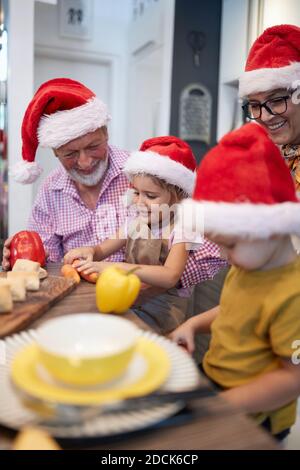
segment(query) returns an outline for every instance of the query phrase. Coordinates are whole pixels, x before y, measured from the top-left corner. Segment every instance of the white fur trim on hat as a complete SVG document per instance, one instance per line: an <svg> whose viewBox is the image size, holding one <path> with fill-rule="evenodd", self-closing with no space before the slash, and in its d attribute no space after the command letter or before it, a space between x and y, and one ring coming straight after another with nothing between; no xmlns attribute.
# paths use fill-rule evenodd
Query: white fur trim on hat
<svg viewBox="0 0 300 470"><path fill-rule="evenodd" d="M300 84L300 62L294 62L287 66L275 68L262 68L250 71L244 72L239 81L239 97L246 97L254 93L269 91L281 88L288 89L296 89Z"/></svg>
<svg viewBox="0 0 300 470"><path fill-rule="evenodd" d="M10 168L9 174L12 176L15 181L24 184L30 184L37 180L40 175L43 171L42 167L36 162L30 162L22 160Z"/></svg>
<svg viewBox="0 0 300 470"><path fill-rule="evenodd" d="M290 235L288 234L300 235L300 203L286 202L274 204L229 203L204 201L202 202L189 199L182 202L183 208L183 225L190 231L198 231L202 233L203 229L205 234L230 236L253 240L258 239L267 239L274 235Z"/></svg>
<svg viewBox="0 0 300 470"><path fill-rule="evenodd" d="M191 195L194 187L196 174L180 163L173 160L166 156L163 156L155 152L149 151L138 151L130 154L129 158L126 161L124 167L124 172L129 179L131 179L133 175L143 173L155 176L167 182L167 183L175 185L182 189L189 195Z"/></svg>
<svg viewBox="0 0 300 470"><path fill-rule="evenodd" d="M37 133L39 144L43 147L57 148L75 139L106 125L110 119L106 105L97 98L93 98L85 104L69 110L58 111L50 115L45 115L41 118Z"/></svg>

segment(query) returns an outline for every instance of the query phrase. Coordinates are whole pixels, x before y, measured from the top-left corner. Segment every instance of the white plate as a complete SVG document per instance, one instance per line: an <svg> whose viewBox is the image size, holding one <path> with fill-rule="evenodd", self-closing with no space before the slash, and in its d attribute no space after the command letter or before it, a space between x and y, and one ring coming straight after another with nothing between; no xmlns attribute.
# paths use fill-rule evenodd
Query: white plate
<svg viewBox="0 0 300 470"><path fill-rule="evenodd" d="M108 414L90 420L81 425L63 426L52 428L45 428L54 436L60 438L70 438L105 437L146 428L175 414L180 408L180 404L174 403L131 412L119 412ZM15 355L18 351L35 340L35 330L29 330L6 338L3 342L6 355L6 361L4 365L0 365L0 424L15 430L35 422L37 418L35 413L29 411L21 402L10 380L10 366ZM143 336L150 339L160 345L167 353L171 362L171 372L169 378L160 389L166 391L178 391L193 388L200 384L199 373L196 365L192 358L181 348L167 339L153 333L143 332Z"/></svg>

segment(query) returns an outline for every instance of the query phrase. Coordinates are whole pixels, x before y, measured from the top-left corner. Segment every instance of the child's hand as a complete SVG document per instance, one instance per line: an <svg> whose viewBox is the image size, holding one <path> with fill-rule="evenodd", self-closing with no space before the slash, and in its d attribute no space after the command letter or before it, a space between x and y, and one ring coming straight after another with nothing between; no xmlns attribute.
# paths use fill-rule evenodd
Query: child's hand
<svg viewBox="0 0 300 470"><path fill-rule="evenodd" d="M65 254L64 259L64 264L70 264L72 265L75 260L83 259L85 262L90 261L92 261L95 253L95 250L93 246L89 246L91 247L82 247L74 249L72 249ZM76 267L79 265L78 262L74 262L74 267L78 268Z"/></svg>
<svg viewBox="0 0 300 470"><path fill-rule="evenodd" d="M78 272L82 272L85 274L98 273L102 273L105 268L107 267L107 263L103 262L96 262L81 260L83 261L78 261L77 265L76 263L76 268Z"/></svg>
<svg viewBox="0 0 300 470"><path fill-rule="evenodd" d="M190 320L187 320L186 322L181 325L176 329L172 332L170 333L169 338L175 342L180 346L184 347L190 354L194 354L193 353L195 349L195 344L194 339L195 333L194 329Z"/></svg>

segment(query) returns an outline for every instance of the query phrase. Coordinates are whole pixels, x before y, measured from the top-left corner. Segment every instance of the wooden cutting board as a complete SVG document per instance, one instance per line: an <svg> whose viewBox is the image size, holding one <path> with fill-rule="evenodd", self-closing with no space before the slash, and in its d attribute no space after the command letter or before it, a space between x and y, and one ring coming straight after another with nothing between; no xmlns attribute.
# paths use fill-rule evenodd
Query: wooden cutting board
<svg viewBox="0 0 300 470"><path fill-rule="evenodd" d="M22 302L14 302L14 304L12 312L6 313L0 313L0 338L20 331L26 328L50 308L54 304L70 293L77 285L72 280L56 276L49 276L41 282L39 291L35 292L27 291L26 297L26 301ZM0 277L5 278L7 273L0 273Z"/></svg>

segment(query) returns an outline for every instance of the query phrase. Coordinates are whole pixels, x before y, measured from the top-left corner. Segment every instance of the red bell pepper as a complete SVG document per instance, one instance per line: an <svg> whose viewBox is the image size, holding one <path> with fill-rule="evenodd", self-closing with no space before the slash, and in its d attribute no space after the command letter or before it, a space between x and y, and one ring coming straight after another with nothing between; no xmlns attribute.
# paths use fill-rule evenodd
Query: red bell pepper
<svg viewBox="0 0 300 470"><path fill-rule="evenodd" d="M17 259L27 259L33 261L39 262L41 266L44 266L46 261L46 257L44 248L43 243L38 233L31 231L20 231L14 235L10 244L10 264L12 269Z"/></svg>

